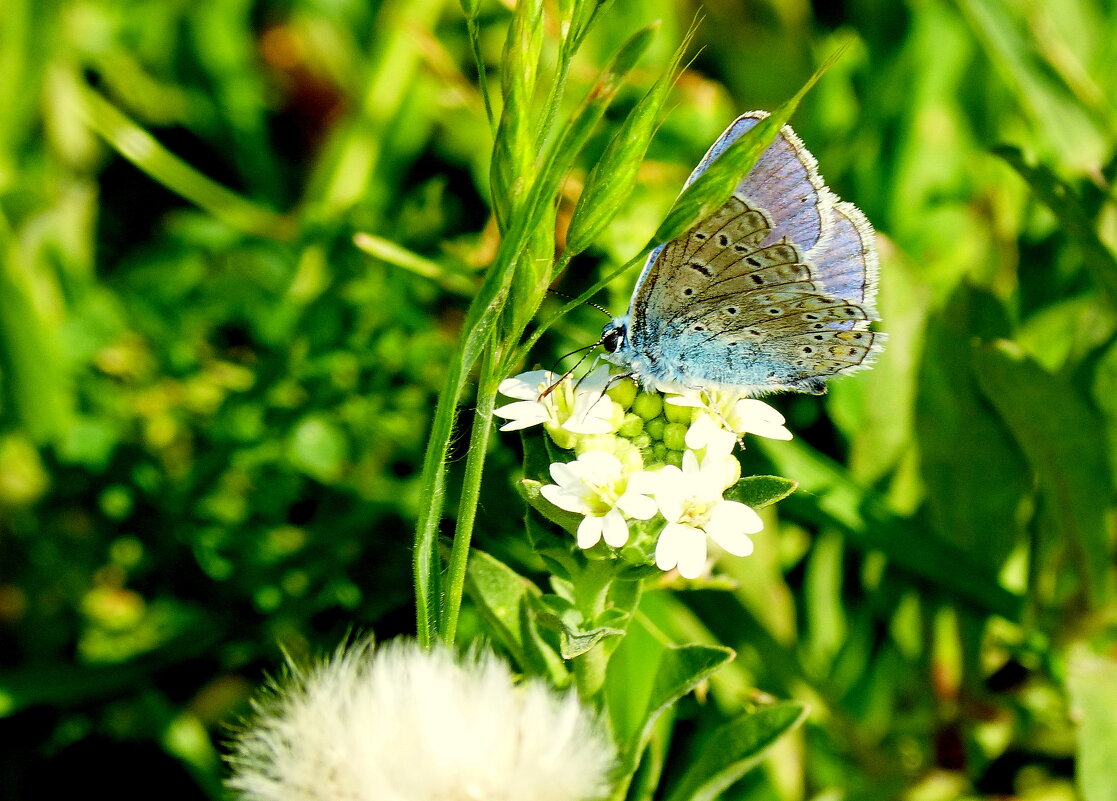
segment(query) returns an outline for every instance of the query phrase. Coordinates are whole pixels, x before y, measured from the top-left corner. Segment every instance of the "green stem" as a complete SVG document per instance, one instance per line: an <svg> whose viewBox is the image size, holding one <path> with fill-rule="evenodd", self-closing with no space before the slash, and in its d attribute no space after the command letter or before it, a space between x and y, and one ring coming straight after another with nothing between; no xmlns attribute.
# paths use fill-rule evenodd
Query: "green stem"
<svg viewBox="0 0 1117 801"><path fill-rule="evenodd" d="M597 620L607 608L609 590L616 571L611 560L589 560L585 568L574 580L574 603L586 623ZM585 702L600 705L600 697L603 691L610 651L602 641L588 651L576 657L573 661L575 680L580 696Z"/></svg>
<svg viewBox="0 0 1117 801"><path fill-rule="evenodd" d="M492 429L492 417L498 379L493 368L498 359L495 348L486 352L482 362L475 412L455 532L446 578L439 638L445 643L454 643L464 585L470 545L480 493L480 487L488 444Z"/></svg>
<svg viewBox="0 0 1117 801"><path fill-rule="evenodd" d="M480 47L480 31L475 17L471 16L467 18L467 30L478 78L478 86L483 102L491 133L495 136L497 125L496 118L489 92L484 63Z"/></svg>
<svg viewBox="0 0 1117 801"><path fill-rule="evenodd" d="M437 637L441 610L441 566L437 548L437 529L441 516L446 480L445 466L447 447L452 435L456 408L464 384L462 360L453 360L445 385L437 403L423 468L423 485L426 504L420 511L414 541L413 571L417 622L417 636L421 645L428 648Z"/></svg>

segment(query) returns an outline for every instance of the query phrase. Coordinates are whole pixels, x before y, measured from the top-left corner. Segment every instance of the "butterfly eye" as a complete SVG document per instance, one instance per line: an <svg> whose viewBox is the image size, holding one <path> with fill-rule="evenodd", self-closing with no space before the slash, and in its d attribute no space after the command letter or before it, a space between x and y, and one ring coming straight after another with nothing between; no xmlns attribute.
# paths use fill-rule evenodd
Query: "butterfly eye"
<svg viewBox="0 0 1117 801"><path fill-rule="evenodd" d="M612 327L608 327L603 331L602 336L601 343L606 352L615 353L620 347L625 337L626 330L624 325L617 325Z"/></svg>

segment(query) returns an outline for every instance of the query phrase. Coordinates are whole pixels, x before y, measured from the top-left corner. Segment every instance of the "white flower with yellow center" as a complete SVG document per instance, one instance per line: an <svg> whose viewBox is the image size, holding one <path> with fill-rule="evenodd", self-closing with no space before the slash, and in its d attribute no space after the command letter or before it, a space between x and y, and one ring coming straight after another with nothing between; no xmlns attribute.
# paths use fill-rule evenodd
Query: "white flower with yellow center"
<svg viewBox="0 0 1117 801"><path fill-rule="evenodd" d="M626 518L644 520L652 518L656 514L657 504L648 494L656 484L652 475L641 471L627 473L621 462L611 454L599 451L591 451L581 454L574 462L550 464L550 473L556 483L543 486L540 491L545 498L557 507L584 516L577 529L577 544L584 549L592 548L602 538L612 547L622 547L628 540L629 530Z"/></svg>
<svg viewBox="0 0 1117 801"><path fill-rule="evenodd" d="M694 449L704 448L713 430L728 430L738 437L749 434L780 440L792 440L792 434L784 425L785 419L776 409L758 399L741 397L738 393L705 389L701 391L669 396L665 401L673 405L697 408L702 410L691 425L686 437L687 446Z"/></svg>
<svg viewBox="0 0 1117 801"><path fill-rule="evenodd" d="M667 524L659 535L655 555L657 566L664 571L676 568L684 578L696 578L703 572L707 557L707 535L728 552L737 556L747 556L753 551L753 544L748 534L759 532L763 527L760 517L751 507L739 502L725 499L722 495L735 471L729 469L725 459L736 460L724 450L723 437L700 459L695 452L688 450L683 455L682 469L669 465L656 472L655 500Z"/></svg>
<svg viewBox="0 0 1117 801"><path fill-rule="evenodd" d="M560 447L573 447L573 434L605 434L615 432L623 420L623 410L605 394L610 377L607 367L602 366L577 382L567 378L560 380L553 372L542 370L531 371L503 380L497 389L500 393L518 401L493 410L496 416L509 420L499 430L508 431L521 429L542 423Z"/></svg>

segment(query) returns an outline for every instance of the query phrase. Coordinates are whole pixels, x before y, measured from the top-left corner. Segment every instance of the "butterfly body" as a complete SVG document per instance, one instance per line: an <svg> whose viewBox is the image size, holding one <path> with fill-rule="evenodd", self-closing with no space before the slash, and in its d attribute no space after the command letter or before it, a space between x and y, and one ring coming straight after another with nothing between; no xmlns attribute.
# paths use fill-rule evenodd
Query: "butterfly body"
<svg viewBox="0 0 1117 801"><path fill-rule="evenodd" d="M607 325L602 335L608 359L631 370L645 385L665 389L732 389L751 396L782 390L822 393L828 378L868 366L884 338L868 329L877 316L874 306L877 266L873 232L863 214L851 204L842 202L824 185L811 155L786 125L726 203L686 233L650 252L626 314ZM715 143L686 183L694 181L721 152L767 114L752 112L737 119Z"/></svg>

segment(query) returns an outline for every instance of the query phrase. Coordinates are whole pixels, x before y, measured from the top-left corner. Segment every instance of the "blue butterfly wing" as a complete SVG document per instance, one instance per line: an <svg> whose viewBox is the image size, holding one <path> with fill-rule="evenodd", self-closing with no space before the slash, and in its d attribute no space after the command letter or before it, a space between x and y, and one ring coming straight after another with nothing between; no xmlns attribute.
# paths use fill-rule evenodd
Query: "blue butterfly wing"
<svg viewBox="0 0 1117 801"><path fill-rule="evenodd" d="M682 236L650 253L633 295L627 320L630 337L620 358L652 383L699 387L733 387L755 394L781 389L819 392L829 376L866 367L878 352L884 336L867 330L875 315L877 261L872 228L857 207L839 200L824 184L813 157L789 127L785 126L723 207ZM731 144L768 114L752 111L737 119L716 141L688 179L689 185Z"/></svg>

